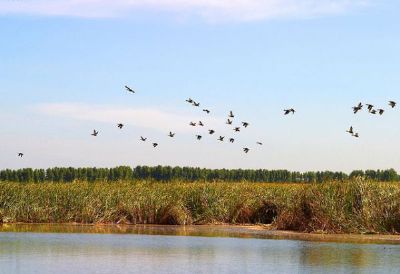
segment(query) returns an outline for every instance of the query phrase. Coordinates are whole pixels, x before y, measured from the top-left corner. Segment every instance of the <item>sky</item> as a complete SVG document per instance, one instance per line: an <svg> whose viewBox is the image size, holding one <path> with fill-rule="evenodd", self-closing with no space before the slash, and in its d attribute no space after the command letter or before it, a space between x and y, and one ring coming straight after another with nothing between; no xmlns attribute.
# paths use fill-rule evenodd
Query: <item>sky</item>
<svg viewBox="0 0 400 274"><path fill-rule="evenodd" d="M356 169L400 169L399 125L400 108L389 109L387 101L400 101L400 31L400 2L392 0L235 0L58 0L0 0L0 169L29 167L44 168L57 166L102 167L149 165L191 166L213 168L262 168L269 169L350 171ZM359 102L368 103L387 110L382 116L372 115L365 110L355 116L351 108ZM237 134L225 122L230 109L235 113L234 125L246 120L251 124ZM235 144L217 142L218 135L236 138ZM354 138L345 132L352 125L361 137ZM190 97L202 104L197 109L184 101ZM296 108L296 115L283 116L283 108ZM205 127L190 127L189 122L204 121ZM131 86L137 93L127 93L123 85ZM211 128L217 131L212 137L206 133ZM93 129L99 130L99 137L91 136ZM126 125L121 131L115 125L120 122ZM175 138L168 138L169 131L177 132ZM202 112L203 107L212 110L209 115ZM204 135L200 142L195 139L196 134ZM140 142L139 136L148 137L147 142ZM151 145L152 141L160 144L155 150ZM244 146L251 149L247 155L243 151ZM19 152L25 153L23 158L16 157Z"/></svg>

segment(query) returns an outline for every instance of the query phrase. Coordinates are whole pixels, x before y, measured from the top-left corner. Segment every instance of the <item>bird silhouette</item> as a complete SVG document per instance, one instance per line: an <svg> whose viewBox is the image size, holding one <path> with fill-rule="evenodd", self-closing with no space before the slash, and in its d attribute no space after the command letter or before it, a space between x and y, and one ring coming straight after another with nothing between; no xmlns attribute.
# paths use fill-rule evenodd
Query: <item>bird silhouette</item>
<svg viewBox="0 0 400 274"><path fill-rule="evenodd" d="M193 106L197 107L201 106L199 105L201 104L194 101L193 102Z"/></svg>
<svg viewBox="0 0 400 274"><path fill-rule="evenodd" d="M158 145L158 143L154 143L152 144L155 149Z"/></svg>
<svg viewBox="0 0 400 274"><path fill-rule="evenodd" d="M203 121L199 121L198 125L200 126L204 126L205 125L201 122Z"/></svg>
<svg viewBox="0 0 400 274"><path fill-rule="evenodd" d="M210 110L206 109L203 109L203 112L206 112L208 115L210 112Z"/></svg>
<svg viewBox="0 0 400 274"><path fill-rule="evenodd" d="M355 114L363 108L363 106L361 102L358 104L358 106L353 107L353 110L354 114Z"/></svg>
<svg viewBox="0 0 400 274"><path fill-rule="evenodd" d="M235 117L233 113L233 111L230 111L229 115L228 116L228 117L233 118Z"/></svg>
<svg viewBox="0 0 400 274"><path fill-rule="evenodd" d="M222 142L222 140L223 142L225 137L224 136L220 136L218 140Z"/></svg>
<svg viewBox="0 0 400 274"><path fill-rule="evenodd" d="M389 105L393 108L398 104L394 101L389 101Z"/></svg>
<svg viewBox="0 0 400 274"><path fill-rule="evenodd" d="M247 128L249 125L249 123L247 122L242 122L243 127Z"/></svg>
<svg viewBox="0 0 400 274"><path fill-rule="evenodd" d="M261 145L262 147L263 143L262 142L258 142L255 144Z"/></svg>
<svg viewBox="0 0 400 274"><path fill-rule="evenodd" d="M192 126L196 126L196 123L192 122L191 121L189 125Z"/></svg>
<svg viewBox="0 0 400 274"><path fill-rule="evenodd" d="M175 133L173 133L170 131L168 135L169 137L173 138L175 135Z"/></svg>
<svg viewBox="0 0 400 274"><path fill-rule="evenodd" d="M295 114L296 111L292 108L288 109L285 109L284 111L284 115L288 115L290 113Z"/></svg>
<svg viewBox="0 0 400 274"><path fill-rule="evenodd" d="M368 111L372 114L376 114L378 112L374 109L370 110L372 111Z"/></svg>
<svg viewBox="0 0 400 274"><path fill-rule="evenodd" d="M243 148L243 150L246 154L247 153L251 150L248 148Z"/></svg>
<svg viewBox="0 0 400 274"><path fill-rule="evenodd" d="M125 84L125 88L128 92L132 93L135 93L135 91L126 85Z"/></svg>
<svg viewBox="0 0 400 274"><path fill-rule="evenodd" d="M201 140L202 138L202 136L200 135L196 135L197 140Z"/></svg>
<svg viewBox="0 0 400 274"><path fill-rule="evenodd" d="M185 101L191 104L194 102L193 99L190 98Z"/></svg>
<svg viewBox="0 0 400 274"><path fill-rule="evenodd" d="M125 126L121 123L120 123L116 125L118 126L117 127L120 129L121 129Z"/></svg>
<svg viewBox="0 0 400 274"><path fill-rule="evenodd" d="M22 157L21 158L25 155L22 153L18 153L18 157Z"/></svg>
<svg viewBox="0 0 400 274"><path fill-rule="evenodd" d="M351 135L354 137L359 138L359 133L355 133Z"/></svg>
<svg viewBox="0 0 400 274"><path fill-rule="evenodd" d="M372 108L373 110L374 105L368 104L366 104L368 111L371 112Z"/></svg>
<svg viewBox="0 0 400 274"><path fill-rule="evenodd" d="M378 109L379 115L384 115L382 114L386 111L383 109Z"/></svg>
<svg viewBox="0 0 400 274"><path fill-rule="evenodd" d="M349 130L345 131L351 134L352 136L354 133L352 125Z"/></svg>
<svg viewBox="0 0 400 274"><path fill-rule="evenodd" d="M235 127L233 130L236 132L240 132L240 127Z"/></svg>
<svg viewBox="0 0 400 274"><path fill-rule="evenodd" d="M91 135L95 137L97 136L99 132L95 130L93 130L93 133Z"/></svg>
<svg viewBox="0 0 400 274"><path fill-rule="evenodd" d="M230 143L234 143L235 139L233 138L231 138L229 139Z"/></svg>
<svg viewBox="0 0 400 274"><path fill-rule="evenodd" d="M147 139L148 138L145 138L141 136L141 138L140 136L141 141L145 142Z"/></svg>
<svg viewBox="0 0 400 274"><path fill-rule="evenodd" d="M213 129L209 130L209 134L211 135L215 133L215 130L211 130Z"/></svg>
<svg viewBox="0 0 400 274"><path fill-rule="evenodd" d="M232 125L233 122L229 119L228 118L226 124L231 125Z"/></svg>

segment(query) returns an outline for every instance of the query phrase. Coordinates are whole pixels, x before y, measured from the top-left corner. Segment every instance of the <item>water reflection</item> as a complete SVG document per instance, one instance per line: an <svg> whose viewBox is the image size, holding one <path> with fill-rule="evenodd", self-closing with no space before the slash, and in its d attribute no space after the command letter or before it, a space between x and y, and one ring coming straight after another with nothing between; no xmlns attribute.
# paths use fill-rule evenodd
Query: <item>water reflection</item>
<svg viewBox="0 0 400 274"><path fill-rule="evenodd" d="M100 234L78 233L77 228L67 228L42 226L43 231L59 233L35 233L30 226L19 227L16 231L3 232L12 229L3 227L0 236L0 273L113 273L311 273L338 273L366 272L373 273L383 272L394 273L400 268L400 245L378 245L326 243L284 240L229 238L216 237L216 231L197 231L196 233L213 235L214 237L197 237L192 235L191 228L177 228L178 233L194 237L185 237L162 235L138 235L142 230L149 234L160 234L149 227L124 227L119 234ZM80 227L81 233L99 229L103 232L109 233L121 229L112 227ZM158 228L165 232L173 228ZM75 233L66 233L66 229Z"/></svg>

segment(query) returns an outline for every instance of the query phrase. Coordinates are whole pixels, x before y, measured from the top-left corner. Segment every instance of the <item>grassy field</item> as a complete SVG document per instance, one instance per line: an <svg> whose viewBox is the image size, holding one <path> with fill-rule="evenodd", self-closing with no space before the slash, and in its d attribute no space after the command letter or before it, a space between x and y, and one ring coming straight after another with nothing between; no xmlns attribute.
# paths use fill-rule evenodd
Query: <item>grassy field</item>
<svg viewBox="0 0 400 274"><path fill-rule="evenodd" d="M8 182L0 184L0 223L91 223L148 224L214 224L218 223L233 224L271 224L272 228L283 230L306 231L323 231L333 233L400 233L400 183L378 183L360 180L346 182L336 182L320 184L300 184L224 183L207 183L203 182L189 183L184 182L164 183L147 182L89 183L84 182L27 184Z"/></svg>

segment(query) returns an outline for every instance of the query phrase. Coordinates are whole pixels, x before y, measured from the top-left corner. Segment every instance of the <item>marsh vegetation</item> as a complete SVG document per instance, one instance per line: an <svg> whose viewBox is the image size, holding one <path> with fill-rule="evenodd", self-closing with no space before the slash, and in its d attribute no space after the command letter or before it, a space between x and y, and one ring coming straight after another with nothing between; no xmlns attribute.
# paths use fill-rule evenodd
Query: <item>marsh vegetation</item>
<svg viewBox="0 0 400 274"><path fill-rule="evenodd" d="M200 224L267 224L274 229L310 232L321 231L336 233L400 233L400 185L396 183L381 183L360 179L356 180L318 184L226 182L193 182L177 181L166 183L152 181L90 182L76 181L72 183L28 183L4 182L0 183L0 223L75 223L94 224L98 223L115 224L162 224L177 225Z"/></svg>

